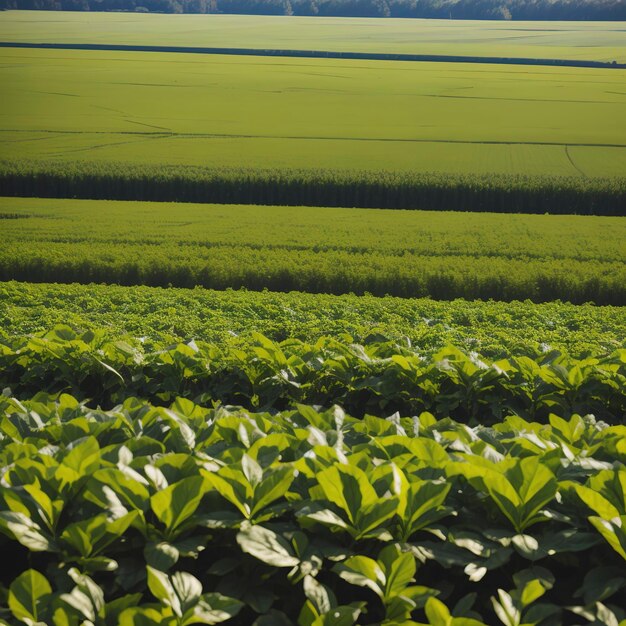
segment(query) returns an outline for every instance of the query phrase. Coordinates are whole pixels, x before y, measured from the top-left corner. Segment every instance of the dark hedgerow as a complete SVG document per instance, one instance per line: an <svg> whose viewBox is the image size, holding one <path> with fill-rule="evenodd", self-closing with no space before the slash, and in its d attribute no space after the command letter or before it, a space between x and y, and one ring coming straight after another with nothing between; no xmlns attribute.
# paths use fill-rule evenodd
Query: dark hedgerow
<svg viewBox="0 0 626 626"><path fill-rule="evenodd" d="M364 171L211 169L189 166L136 165L115 163L36 161L6 161L0 161L0 195L12 196L159 201L278 205L381 208L517 213L541 213L621 216L626 215L626 178L586 178L547 176L483 175L461 175Z"/></svg>

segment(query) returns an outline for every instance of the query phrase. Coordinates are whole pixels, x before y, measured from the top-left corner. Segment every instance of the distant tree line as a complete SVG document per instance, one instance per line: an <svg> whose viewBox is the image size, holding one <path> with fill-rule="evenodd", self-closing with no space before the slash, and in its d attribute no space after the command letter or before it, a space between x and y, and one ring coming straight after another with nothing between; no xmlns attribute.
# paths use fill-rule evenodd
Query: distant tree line
<svg viewBox="0 0 626 626"><path fill-rule="evenodd" d="M238 14L371 17L480 19L547 20L626 20L626 2L622 0L0 0L0 9L95 11L120 11L178 13L215 13Z"/></svg>

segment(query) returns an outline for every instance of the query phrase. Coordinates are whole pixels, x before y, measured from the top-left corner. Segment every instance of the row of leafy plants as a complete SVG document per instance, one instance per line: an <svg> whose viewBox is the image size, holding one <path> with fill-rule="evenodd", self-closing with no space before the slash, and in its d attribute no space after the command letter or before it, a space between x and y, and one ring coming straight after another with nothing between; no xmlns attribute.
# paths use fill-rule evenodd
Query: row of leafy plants
<svg viewBox="0 0 626 626"><path fill-rule="evenodd" d="M626 412L626 350L620 349L604 356L575 359L555 350L492 361L450 346L435 353L421 354L418 348L373 336L363 345L324 336L314 343L292 340L276 343L255 332L249 342L239 346L223 346L197 341L165 345L146 340L108 340L106 333L90 331L80 334L64 325L39 336L0 336L0 388L9 387L17 397L28 398L40 391L51 393L70 392L82 401L88 399L107 408L135 395L161 405L181 396L202 404L217 402L264 410L284 410L298 403L326 406L339 404L351 415L434 412L472 425L493 423L510 414L544 422L550 413L591 413L610 423L623 423Z"/></svg>
<svg viewBox="0 0 626 626"><path fill-rule="evenodd" d="M0 160L0 195L12 196L250 204L472 211L601 215L624 215L626 204L626 178L597 178L502 175L452 175L448 174L374 171L212 169L190 166L133 165L125 163L78 161L73 162Z"/></svg>
<svg viewBox="0 0 626 626"><path fill-rule="evenodd" d="M240 206L3 198L0 205L24 215L23 219L3 220L4 245L0 249L0 280L71 283L114 283L126 285L226 288L342 294L348 293L384 296L481 299L551 301L623 306L626 302L626 258L621 241L626 235L624 221L608 217L475 214L467 213L277 207L260 208Z"/></svg>
<svg viewBox="0 0 626 626"><path fill-rule="evenodd" d="M133 397L108 411L66 394L39 394L20 400L8 388L0 398L0 546L5 564L0 573L0 623L55 626L175 626L226 623L241 626L348 626L353 624L394 626L569 625L623 626L626 622L623 600L626 578L626 425L609 426L590 415L551 414L545 424L511 415L491 426L472 426L433 414L350 417L338 405L324 410L302 404L281 412L253 412L223 405L203 406L180 397L164 408Z"/></svg>
<svg viewBox="0 0 626 626"><path fill-rule="evenodd" d="M578 306L557 302L538 304L530 302L488 302L459 300L442 302L429 299L406 299L391 297L270 292L266 291L186 289L69 284L37 284L12 281L0 284L0 326L20 335L46 331L61 322L81 331L101 329L113 340L130 334L172 344L194 336L219 345L249 343L251 326L275 342L295 337L312 343L325 335L351 337L350 341L361 343L376 334L378 338L399 341L405 336L425 354L435 352L451 344L468 351L474 350L491 359L503 358L511 354L532 356L543 346L565 351L576 358L610 352L618 348L626 348L626 315L619 307Z"/></svg>
<svg viewBox="0 0 626 626"><path fill-rule="evenodd" d="M142 285L160 287L227 289L270 290L279 292L300 291L312 293L389 295L407 298L464 299L526 300L541 303L558 299L576 304L591 303L604 306L626 306L626 264L622 261L576 261L567 259L533 260L496 258L485 256L440 257L409 254L402 256L374 252L354 254L348 251L318 252L314 250L293 251L276 248L254 249L234 244L220 247L183 246L175 243L152 245L93 242L61 242L33 241L26 243L12 241L0 250L0 281L79 283L114 283L127 286Z"/></svg>

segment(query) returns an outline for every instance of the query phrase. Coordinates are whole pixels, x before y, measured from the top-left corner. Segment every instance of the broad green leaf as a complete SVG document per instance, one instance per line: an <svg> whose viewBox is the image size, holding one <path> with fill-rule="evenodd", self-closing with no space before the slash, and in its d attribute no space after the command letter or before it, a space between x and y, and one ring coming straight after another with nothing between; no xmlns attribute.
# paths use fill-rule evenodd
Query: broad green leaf
<svg viewBox="0 0 626 626"><path fill-rule="evenodd" d="M258 525L250 525L241 529L237 536L237 541L242 550L269 565L275 567L292 567L300 564L300 559L295 555L291 546L284 538L270 530Z"/></svg>
<svg viewBox="0 0 626 626"><path fill-rule="evenodd" d="M29 494L37 509L40 518L44 523L51 531L56 525L59 516L63 508L63 500L56 499L54 501L39 487L35 484L24 485L24 490Z"/></svg>
<svg viewBox="0 0 626 626"><path fill-rule="evenodd" d="M465 463L454 462L449 464L448 471L449 475L459 474L463 476L478 490L487 492L502 512L507 517L518 532L522 532L536 521L536 515L539 509L554 498L557 488L556 478L548 468L542 465L538 457L528 457L521 460L510 458L499 464L494 464L481 457L472 457Z"/></svg>
<svg viewBox="0 0 626 626"><path fill-rule="evenodd" d="M106 604L105 610L106 620L108 624L115 624L119 625L120 617L121 613L129 608L138 606L141 602L142 598L142 593L137 593L133 594L129 594L108 602Z"/></svg>
<svg viewBox="0 0 626 626"><path fill-rule="evenodd" d="M80 572L75 568L70 568L67 573L74 582L76 586L69 594L62 594L61 598L66 602L81 612L87 619L94 620L96 616L100 614L105 604L104 593L101 587L90 577Z"/></svg>
<svg viewBox="0 0 626 626"><path fill-rule="evenodd" d="M69 593L61 594L60 599L81 615L81 617L90 622L95 622L97 614L94 607L92 600L86 592L76 587Z"/></svg>
<svg viewBox="0 0 626 626"><path fill-rule="evenodd" d="M282 466L268 471L259 484L256 485L253 498L254 502L251 512L251 516L253 517L267 506L285 495L293 481L294 477L294 470L290 467Z"/></svg>
<svg viewBox="0 0 626 626"><path fill-rule="evenodd" d="M538 510L544 506L553 499L556 494L557 488L557 480L551 471L541 463L540 459L536 457L529 457L521 460L516 468L508 471L507 476L513 473L518 467L523 478L521 484L518 489L519 496L523 504L522 511L521 526L520 530L524 530Z"/></svg>
<svg viewBox="0 0 626 626"><path fill-rule="evenodd" d="M349 558L333 567L333 571L337 573L341 578L354 585L368 587L373 591L382 599L384 599L384 589L386 582L386 577L381 567L377 561L365 556L355 556Z"/></svg>
<svg viewBox="0 0 626 626"><path fill-rule="evenodd" d="M543 586L539 580L533 580L526 584L523 589L521 594L520 599L522 606L526 607L534 602L545 594L546 590Z"/></svg>
<svg viewBox="0 0 626 626"><path fill-rule="evenodd" d="M605 497L591 488L581 485L575 484L574 489L583 502L596 513L601 519L610 520L620 515L618 509Z"/></svg>
<svg viewBox="0 0 626 626"><path fill-rule="evenodd" d="M592 516L588 519L609 544L622 558L626 560L626 516L619 516L610 521L596 516Z"/></svg>
<svg viewBox="0 0 626 626"><path fill-rule="evenodd" d="M440 483L429 481L419 481L408 485L406 491L400 495L400 504L398 508L398 515L404 530L402 539L407 540L416 532L436 522L451 511L442 506L451 488L450 482Z"/></svg>
<svg viewBox="0 0 626 626"><path fill-rule="evenodd" d="M62 484L62 488L66 485L70 485L78 480L91 474L100 466L100 448L96 437L88 437L73 446L69 452L63 458L55 474Z"/></svg>
<svg viewBox="0 0 626 626"><path fill-rule="evenodd" d="M521 622L521 611L516 606L510 594L501 589L498 589L498 599L492 597L493 608L501 622L506 626L519 626Z"/></svg>
<svg viewBox="0 0 626 626"><path fill-rule="evenodd" d="M447 471L449 475L459 474L463 476L478 490L487 492L502 512L517 530L521 530L520 526L519 515L522 505L520 498L511 484L502 473L484 464L480 465L473 459L469 462L453 462L448 465Z"/></svg>
<svg viewBox="0 0 626 626"><path fill-rule="evenodd" d="M178 596L170 579L167 574L151 567L147 565L147 580L148 586L152 594L165 606L170 607L176 616L181 618L183 614L182 603Z"/></svg>
<svg viewBox="0 0 626 626"><path fill-rule="evenodd" d="M337 606L327 613L318 617L312 624L312 626L352 626L357 623L357 621L362 611L361 606Z"/></svg>
<svg viewBox="0 0 626 626"><path fill-rule="evenodd" d="M576 596L582 596L584 600L584 605L591 605L598 601L604 601L618 591L626 587L626 576L623 568L611 566L600 566L590 570L586 575L582 587L576 592Z"/></svg>
<svg viewBox="0 0 626 626"><path fill-rule="evenodd" d="M434 597L430 597L425 604L425 612L431 626L450 626L452 622L452 617L448 609L443 602Z"/></svg>
<svg viewBox="0 0 626 626"><path fill-rule="evenodd" d="M366 474L360 469L351 465L335 465L319 473L317 479L327 499L336 504L345 511L350 521L354 525L361 508L377 501L378 497L374 489L368 480Z"/></svg>
<svg viewBox="0 0 626 626"><path fill-rule="evenodd" d="M233 598L224 596L218 593L207 593L202 596L195 608L193 616L187 619L183 624L193 624L197 623L206 624L217 624L227 620L236 615L243 607L245 603Z"/></svg>
<svg viewBox="0 0 626 626"><path fill-rule="evenodd" d="M333 511L329 509L319 508L307 504L299 510L298 515L299 518L304 518L315 521L327 526L341 528L347 530L349 527L347 523Z"/></svg>
<svg viewBox="0 0 626 626"><path fill-rule="evenodd" d="M105 468L95 472L85 492L85 498L104 508L108 507L111 500L105 488L109 488L115 493L125 506L140 511L144 511L148 508L150 496L147 487L136 478L132 478L118 468Z"/></svg>
<svg viewBox="0 0 626 626"><path fill-rule="evenodd" d="M336 606L336 600L331 590L324 585L317 581L314 577L308 575L304 577L303 584L303 590L308 600L313 604L318 615L322 615L329 612L332 608Z"/></svg>
<svg viewBox="0 0 626 626"><path fill-rule="evenodd" d="M380 553L378 559L379 564L383 565L386 579L385 586L385 600L389 600L394 596L400 594L413 580L416 570L415 557L409 552L402 552L398 545L393 544L383 548Z"/></svg>
<svg viewBox="0 0 626 626"><path fill-rule="evenodd" d="M246 519L250 518L251 514L250 502L253 496L253 491L252 487L245 476L241 471L230 468L222 468L218 474L209 472L203 474L209 482L219 493L224 498L236 507Z"/></svg>
<svg viewBox="0 0 626 626"><path fill-rule="evenodd" d="M124 610L119 617L119 626L177 626L177 620L170 615L168 616L164 615L162 611L152 608L147 608L135 607Z"/></svg>
<svg viewBox="0 0 626 626"><path fill-rule="evenodd" d="M100 519L83 521L68 525L61 535L61 540L70 545L80 556L87 557L92 553L93 547L89 530L94 529L94 522L98 522L104 527L106 524L106 517L104 514L98 518Z"/></svg>
<svg viewBox="0 0 626 626"><path fill-rule="evenodd" d="M185 572L175 572L171 578L173 588L180 602L181 608L184 613L196 606L202 594L202 585L199 580L190 574Z"/></svg>
<svg viewBox="0 0 626 626"><path fill-rule="evenodd" d="M104 513L89 519L68 525L61 535L61 539L68 543L84 557L96 555L122 536L139 515L139 511L133 511L111 521Z"/></svg>
<svg viewBox="0 0 626 626"><path fill-rule="evenodd" d="M254 488L263 480L263 471L260 465L252 458L246 454L244 454L241 460L242 470L248 481Z"/></svg>
<svg viewBox="0 0 626 626"><path fill-rule="evenodd" d="M363 507L359 513L355 524L356 538L365 538L369 536L377 536L380 528L384 523L395 515L398 505L398 498L394 496L382 499L371 503Z"/></svg>
<svg viewBox="0 0 626 626"><path fill-rule="evenodd" d="M0 511L0 530L2 530L11 537L13 537L20 543L32 551L45 551L54 549L54 545L51 540L44 533L41 527L24 514L20 513L4 511Z"/></svg>
<svg viewBox="0 0 626 626"><path fill-rule="evenodd" d="M152 510L160 521L165 525L168 536L173 536L180 525L193 515L208 488L208 484L202 476L192 476L179 481L152 496L150 501Z"/></svg>
<svg viewBox="0 0 626 626"><path fill-rule="evenodd" d="M10 586L8 600L9 608L15 618L31 625L40 623L47 607L48 598L52 592L52 589L46 578L36 570L30 569L17 576Z"/></svg>
<svg viewBox="0 0 626 626"><path fill-rule="evenodd" d="M161 542L157 543L149 543L144 546L144 556L146 564L159 571L165 572L171 568L178 561L180 554L178 549L174 546L166 542Z"/></svg>

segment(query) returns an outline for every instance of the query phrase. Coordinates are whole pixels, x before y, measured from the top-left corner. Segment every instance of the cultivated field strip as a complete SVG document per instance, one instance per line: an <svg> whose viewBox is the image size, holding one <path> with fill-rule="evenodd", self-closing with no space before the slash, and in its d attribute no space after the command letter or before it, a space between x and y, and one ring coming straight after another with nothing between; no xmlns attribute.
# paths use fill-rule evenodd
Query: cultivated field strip
<svg viewBox="0 0 626 626"><path fill-rule="evenodd" d="M624 424L626 392L623 382L626 371L625 349L578 360L555 349L491 361L475 352L465 353L450 345L428 355L411 346L377 338L363 345L353 343L347 338L322 337L312 344L291 338L279 344L256 332L241 346L220 346L199 340L170 344L141 342L129 336L111 341L101 330L79 333L62 324L42 335L0 335L0 383L19 399L28 399L40 392L51 394L70 392L78 399L107 409L136 396L157 404L184 398L203 404L236 405L255 410L283 410L303 403L328 408L337 403L357 418L369 415L418 415L425 410L472 425L491 425L511 415L546 423L556 410L565 415L590 413L611 425Z"/></svg>
<svg viewBox="0 0 626 626"><path fill-rule="evenodd" d="M324 293L347 293L419 297L549 301L556 300L622 305L626 300L626 268L621 221L615 218L558 216L539 216L291 207L265 207L5 198L1 202L5 245L0 252L0 279L36 282L100 282L136 285L262 289Z"/></svg>
<svg viewBox="0 0 626 626"><path fill-rule="evenodd" d="M457 64L274 58L120 52L4 49L0 51L0 76L7 95L0 104L4 158L102 161L218 167L337 169L485 174L502 173L588 177L624 177L626 136L622 125L626 104L621 70Z"/></svg>
<svg viewBox="0 0 626 626"><path fill-rule="evenodd" d="M626 348L626 313L623 308L557 303L454 301L347 295L235 291L97 285L31 284L12 281L0 284L0 328L12 335L37 333L63 323L82 331L102 331L113 341L128 334L149 341L172 343L198 338L221 345L240 345L249 343L252 332L260 332L276 342L291 338L314 342L323 336L350 337L359 343L386 337L405 344L409 342L426 355L452 344L466 351L477 351L490 358L499 359L511 355L533 355L552 350L564 351L577 358Z"/></svg>
<svg viewBox="0 0 626 626"><path fill-rule="evenodd" d="M430 625L486 626L502 615L549 615L551 624L562 624L570 612L617 619L624 558L624 426L598 422L592 415L550 416L547 421L511 416L491 426L473 426L426 412L413 416L353 418L338 406L326 410L301 404L287 411L253 412L230 406L206 407L180 397L161 406L134 397L109 410L94 408L67 393L19 399L7 391L0 398L0 460L5 468L2 495L7 507L0 515L3 551L21 574L7 582L8 615L26 623L77 623L99 615L126 624L295 624L338 624L399 624L424 613ZM258 350L280 359L280 349L266 342ZM63 343L50 336L39 342L63 350ZM177 364L188 360L183 345L175 355ZM58 328L68 344L82 342ZM608 589L597 579L614 574ZM550 368L540 367L537 377L550 376Z"/></svg>
<svg viewBox="0 0 626 626"><path fill-rule="evenodd" d="M620 616L621 577L607 589L602 576L623 571L626 474L624 470L625 350L578 361L558 352L492 361L448 347L431 356L389 341L361 345L325 338L311 345L293 340L277 344L258 334L245 348L225 349L201 342L143 346L131 337L111 342L100 332L76 333L65 325L38 336L0 336L0 434L3 479L0 542L15 568L0 575L8 590L8 615L47 620L53 610L57 623L84 615L128 623L220 623L247 626L255 619L284 620L331 617L327 623L392 624L425 615L432 626L442 614L461 626L485 626L506 609L531 616L539 610L560 625L569 611Z"/></svg>
<svg viewBox="0 0 626 626"><path fill-rule="evenodd" d="M311 18L256 15L173 15L118 13L101 13L95 21L89 13L73 12L53 12L5 11L0 14L0 40L31 43L52 42L210 47L229 47L267 49L332 50L358 52L505 57L566 58L612 62L625 62L626 35L619 24L607 22L582 22L490 21L350 18Z"/></svg>

